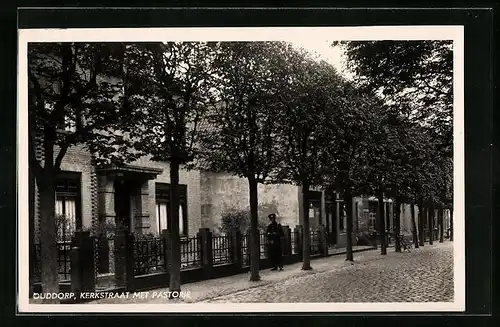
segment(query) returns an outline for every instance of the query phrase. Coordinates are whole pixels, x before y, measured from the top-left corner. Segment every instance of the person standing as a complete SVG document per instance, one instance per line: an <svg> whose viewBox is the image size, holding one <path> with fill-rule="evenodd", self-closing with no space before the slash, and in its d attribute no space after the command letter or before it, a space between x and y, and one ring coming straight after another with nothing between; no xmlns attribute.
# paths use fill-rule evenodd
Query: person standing
<svg viewBox="0 0 500 327"><path fill-rule="evenodd" d="M267 228L267 236L269 256L271 263L274 268L270 269L274 271L279 269L283 271L282 258L282 253L281 240L284 235L282 228L280 224L276 222L276 214L272 213L272 214L267 215L271 222Z"/></svg>

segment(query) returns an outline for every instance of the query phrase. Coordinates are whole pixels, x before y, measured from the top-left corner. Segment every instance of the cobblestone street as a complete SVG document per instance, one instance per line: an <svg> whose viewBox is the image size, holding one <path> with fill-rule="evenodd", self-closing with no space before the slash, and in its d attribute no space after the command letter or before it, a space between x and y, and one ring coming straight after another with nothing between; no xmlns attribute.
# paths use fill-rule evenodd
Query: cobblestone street
<svg viewBox="0 0 500 327"><path fill-rule="evenodd" d="M418 248L411 253L394 253L392 248L388 249L388 257L369 260L329 271L314 273L263 286L208 300L206 302L308 302L446 302L453 301L453 242Z"/></svg>
<svg viewBox="0 0 500 327"><path fill-rule="evenodd" d="M301 263L285 266L285 270L280 272L265 270L261 271L261 281L250 283L248 274L244 274L186 284L182 285L182 291L190 294L188 298L176 302L163 298L125 299L104 299L90 303L179 303L208 302L212 303L305 302L440 302L453 301L453 242L426 244L423 248L415 249L410 253L395 253L393 248L389 248L387 256L380 256L380 249L354 253L354 264L345 261L345 255L340 255L311 260L312 271L301 271ZM158 289L150 292L165 292L169 289Z"/></svg>

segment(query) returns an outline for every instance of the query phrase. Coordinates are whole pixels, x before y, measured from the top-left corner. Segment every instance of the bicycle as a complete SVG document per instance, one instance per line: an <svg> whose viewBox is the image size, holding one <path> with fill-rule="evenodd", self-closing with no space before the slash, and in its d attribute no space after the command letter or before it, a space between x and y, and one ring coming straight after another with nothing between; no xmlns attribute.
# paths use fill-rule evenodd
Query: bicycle
<svg viewBox="0 0 500 327"><path fill-rule="evenodd" d="M397 237L395 233L389 233L390 237L394 239L394 240L399 239L399 241L401 248L403 251L407 251L409 254L413 249L413 242L412 242L406 238L404 234L401 234L398 236Z"/></svg>
<svg viewBox="0 0 500 327"><path fill-rule="evenodd" d="M401 247L403 250L404 251L411 252L413 248L413 242L412 242L406 238L405 238L403 234L401 234L400 237L400 241Z"/></svg>

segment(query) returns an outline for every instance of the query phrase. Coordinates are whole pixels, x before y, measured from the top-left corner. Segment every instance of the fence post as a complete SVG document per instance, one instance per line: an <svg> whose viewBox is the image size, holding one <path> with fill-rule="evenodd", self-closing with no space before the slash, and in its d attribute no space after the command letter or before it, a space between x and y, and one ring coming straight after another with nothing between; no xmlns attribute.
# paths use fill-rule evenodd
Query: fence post
<svg viewBox="0 0 500 327"><path fill-rule="evenodd" d="M285 225L286 226L282 226L283 230L283 236L284 234L283 241L283 245L284 243L283 250L283 255L291 255L292 253L291 235L291 231L290 227Z"/></svg>
<svg viewBox="0 0 500 327"><path fill-rule="evenodd" d="M80 252L80 248L76 246L72 246L70 254L70 258L71 262L70 264L71 268L71 291L77 293L77 297L79 297L79 295L78 295L82 290L82 280L81 271Z"/></svg>
<svg viewBox="0 0 500 327"><path fill-rule="evenodd" d="M201 243L201 252L202 258L201 262L202 268L204 272L205 278L208 279L212 278L213 259L212 242L212 232L207 228L200 228L198 233Z"/></svg>
<svg viewBox="0 0 500 327"><path fill-rule="evenodd" d="M86 292L95 290L96 280L94 262L94 243L93 239L90 235L90 232L76 231L74 237L71 252L71 280L72 288L76 291L82 291Z"/></svg>
<svg viewBox="0 0 500 327"><path fill-rule="evenodd" d="M99 273L109 273L110 256L109 253L110 249L107 236L107 232L103 232L97 236L98 252L98 268L97 268Z"/></svg>
<svg viewBox="0 0 500 327"><path fill-rule="evenodd" d="M231 250L232 262L235 266L240 267L242 266L242 252L241 241L242 235L240 230L234 227L231 231Z"/></svg>
<svg viewBox="0 0 500 327"><path fill-rule="evenodd" d="M115 236L114 240L115 254L115 273L116 285L119 287L123 287L127 290L133 290L134 284L134 237L127 231L123 230L119 230Z"/></svg>
<svg viewBox="0 0 500 327"><path fill-rule="evenodd" d="M80 252L81 256L80 261L82 264L82 291L94 291L96 284L95 266L94 255L94 241L89 232L79 232L82 236L80 246Z"/></svg>
<svg viewBox="0 0 500 327"><path fill-rule="evenodd" d="M303 254L303 240L302 242L303 236L303 230L302 225L297 225L295 228L294 232L295 234L295 246L297 250L297 255L298 253L301 257Z"/></svg>
<svg viewBox="0 0 500 327"><path fill-rule="evenodd" d="M323 256L327 257L328 255L328 244L326 238L326 231L325 226L321 224L320 226L319 224L319 241L320 251Z"/></svg>

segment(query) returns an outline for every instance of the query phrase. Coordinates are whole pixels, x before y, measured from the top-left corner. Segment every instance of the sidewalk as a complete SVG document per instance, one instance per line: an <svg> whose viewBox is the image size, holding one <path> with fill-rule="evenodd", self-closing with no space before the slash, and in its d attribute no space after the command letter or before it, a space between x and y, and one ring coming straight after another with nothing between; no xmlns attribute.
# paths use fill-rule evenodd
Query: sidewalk
<svg viewBox="0 0 500 327"><path fill-rule="evenodd" d="M344 247L329 247L328 251L329 255L337 255L346 254L346 248ZM369 250L373 249L375 247L371 246L362 246L354 245L353 248L353 253Z"/></svg>
<svg viewBox="0 0 500 327"><path fill-rule="evenodd" d="M330 249L341 255L335 255L311 260L312 270L306 271L301 270L302 266L302 262L300 262L285 266L283 271L260 270L260 274L261 280L256 282L249 281L250 273L239 274L227 277L207 280L185 284L181 286L182 292L189 293L189 297L176 301L172 301L162 297L151 298L151 296L145 299L136 298L122 299L106 299L98 300L88 303L97 304L115 304L138 303L187 303L200 302L242 291L275 283L279 282L282 283L298 277L332 271L339 271L354 264L360 264L362 265L375 260L382 260L386 257L380 255L380 250L365 250L372 247L356 247L352 250L363 251L354 253L354 263L345 261L345 249ZM168 288L162 288L149 291L149 293L155 293L168 292Z"/></svg>

